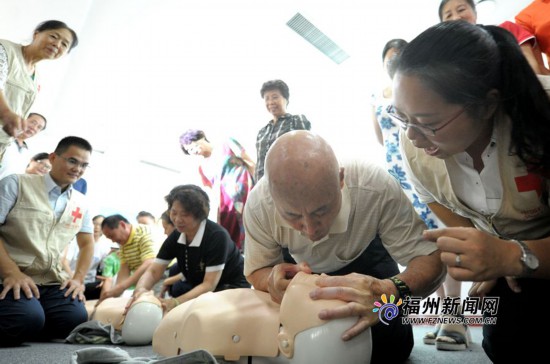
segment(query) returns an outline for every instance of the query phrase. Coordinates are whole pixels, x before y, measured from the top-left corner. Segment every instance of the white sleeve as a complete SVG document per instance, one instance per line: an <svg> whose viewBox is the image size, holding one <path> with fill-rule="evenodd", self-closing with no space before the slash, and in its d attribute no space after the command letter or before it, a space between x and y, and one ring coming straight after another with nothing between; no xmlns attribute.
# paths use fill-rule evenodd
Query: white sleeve
<svg viewBox="0 0 550 364"><path fill-rule="evenodd" d="M6 52L4 47L0 43L0 90L3 90L6 82L7 81L8 71L8 61Z"/></svg>

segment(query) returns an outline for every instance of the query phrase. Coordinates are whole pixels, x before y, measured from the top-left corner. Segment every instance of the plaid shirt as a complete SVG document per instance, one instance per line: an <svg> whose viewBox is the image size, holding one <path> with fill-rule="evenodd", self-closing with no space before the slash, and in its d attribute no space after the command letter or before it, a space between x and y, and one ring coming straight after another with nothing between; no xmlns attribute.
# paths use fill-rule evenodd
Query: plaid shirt
<svg viewBox="0 0 550 364"><path fill-rule="evenodd" d="M256 141L257 159L255 174L255 183L264 175L264 164L266 155L269 149L276 139L286 133L295 130L311 130L311 124L304 115L292 115L288 113L279 118L275 124L271 121L258 132Z"/></svg>

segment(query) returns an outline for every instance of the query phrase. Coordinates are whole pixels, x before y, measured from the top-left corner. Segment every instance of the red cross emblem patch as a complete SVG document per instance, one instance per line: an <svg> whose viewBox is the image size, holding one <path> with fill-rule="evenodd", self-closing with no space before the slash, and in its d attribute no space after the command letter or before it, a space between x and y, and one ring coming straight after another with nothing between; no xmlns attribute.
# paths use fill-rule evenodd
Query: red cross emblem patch
<svg viewBox="0 0 550 364"><path fill-rule="evenodd" d="M539 198L541 197L542 193L542 177L532 173L530 173L525 176L515 177L515 181L518 192L536 191Z"/></svg>
<svg viewBox="0 0 550 364"><path fill-rule="evenodd" d="M78 219L81 219L83 215L82 214L79 207L77 207L71 214L73 217L73 221L71 222L75 223Z"/></svg>

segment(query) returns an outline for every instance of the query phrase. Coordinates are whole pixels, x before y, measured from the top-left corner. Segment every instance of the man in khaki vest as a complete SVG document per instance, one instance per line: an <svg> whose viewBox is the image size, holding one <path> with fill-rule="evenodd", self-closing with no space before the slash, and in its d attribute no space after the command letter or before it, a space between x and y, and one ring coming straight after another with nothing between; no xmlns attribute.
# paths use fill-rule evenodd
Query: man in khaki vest
<svg viewBox="0 0 550 364"><path fill-rule="evenodd" d="M21 174L11 175L0 181L0 346L13 346L32 340L64 339L78 325L88 319L84 303L84 279L93 254L94 243L92 235L93 227L84 195L71 187L81 177L89 164L92 148L86 140L71 135L61 140L54 152L49 157L52 167L50 173L43 176ZM80 253L74 274L71 278L61 266L62 251L76 235Z"/></svg>

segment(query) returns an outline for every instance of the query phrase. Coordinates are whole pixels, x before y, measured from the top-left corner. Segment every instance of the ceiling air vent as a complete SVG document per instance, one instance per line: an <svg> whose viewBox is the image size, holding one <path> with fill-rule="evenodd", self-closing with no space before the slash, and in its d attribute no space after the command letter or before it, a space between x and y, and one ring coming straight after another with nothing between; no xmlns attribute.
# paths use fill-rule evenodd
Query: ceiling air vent
<svg viewBox="0 0 550 364"><path fill-rule="evenodd" d="M304 17L300 13L296 13L287 23L288 26L336 63L339 64L349 58L349 55L327 36Z"/></svg>

